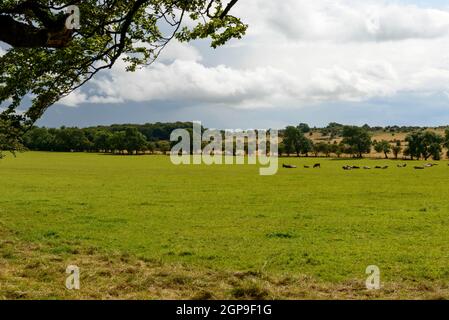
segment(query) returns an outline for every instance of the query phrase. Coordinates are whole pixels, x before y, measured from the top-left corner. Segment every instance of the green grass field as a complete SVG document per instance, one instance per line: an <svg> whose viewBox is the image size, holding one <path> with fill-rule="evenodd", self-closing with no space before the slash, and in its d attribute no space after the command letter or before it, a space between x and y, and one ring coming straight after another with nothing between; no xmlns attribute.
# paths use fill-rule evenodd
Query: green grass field
<svg viewBox="0 0 449 320"><path fill-rule="evenodd" d="M175 166L164 156L117 156L90 154L24 153L0 161L0 298L254 298L449 298L449 168L444 160L438 167L415 171L412 166L423 162L409 163L408 168L398 169L395 161L377 160L280 159L280 163L291 163L301 166L294 170L280 169L276 176L259 176L257 166ZM76 263L81 269L81 291L69 291L64 288L65 266ZM376 292L364 290L367 265L378 265L381 271L382 289ZM389 170L364 170L344 171L340 168L344 165L390 165ZM304 169L302 165L320 162L323 169Z"/></svg>

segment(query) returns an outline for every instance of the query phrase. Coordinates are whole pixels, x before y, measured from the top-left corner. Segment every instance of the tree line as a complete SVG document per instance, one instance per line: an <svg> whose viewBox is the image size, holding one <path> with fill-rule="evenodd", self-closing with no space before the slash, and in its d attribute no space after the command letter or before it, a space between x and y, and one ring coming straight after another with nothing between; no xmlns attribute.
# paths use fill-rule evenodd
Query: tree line
<svg viewBox="0 0 449 320"><path fill-rule="evenodd" d="M324 155L328 157L332 155L339 157L343 155L348 155L357 158L361 158L366 154L370 154L373 149L378 153L384 154L385 158L389 158L390 153L397 159L401 153L412 160L415 159L423 159L427 160L430 158L437 160L441 159L444 148L449 149L449 129L446 129L444 136L432 131L422 128L420 128L407 134L404 147L400 140L388 141L383 139L379 141L372 139L371 129L366 127L346 126L333 123L326 128L319 130L323 136L327 134L327 142L323 141L315 142L306 135L312 136L313 132L307 125L301 124L297 126L290 126L285 129L282 134L282 141L279 146L279 154L289 156L294 154L298 157L302 155L307 156L311 154L315 156ZM449 157L449 151L447 151L445 156ZM337 142L336 138L342 138Z"/></svg>
<svg viewBox="0 0 449 320"><path fill-rule="evenodd" d="M348 156L360 158L374 150L387 158L392 157L397 159L400 155L412 159L441 159L444 148L449 150L449 129L446 129L445 136L423 128L415 129L408 133L404 141L397 140L389 141L383 139L379 141L372 138L374 129L366 126L348 126L332 123L321 129L311 128L306 124L302 123L296 126L289 126L280 131L279 155L284 156L319 156L334 157ZM26 149L37 151L77 152L101 152L119 154L134 154L159 152L166 153L171 149L170 135L173 130L182 128L192 131L192 122L178 122L174 123L161 123L138 125L126 124L85 128L67 127L56 128L34 127L23 136L23 144ZM320 139L313 141L312 136L317 133L321 134ZM406 127L407 130L415 127ZM445 155L449 157L449 151Z"/></svg>
<svg viewBox="0 0 449 320"><path fill-rule="evenodd" d="M175 123L160 123L140 125L122 125L102 126L86 128L79 128L75 127L69 128L65 127L57 128L34 127L23 136L23 144L27 149L36 151L77 152L100 152L120 154L135 154L158 151L164 153L169 151L171 147L169 142L171 132L176 129L181 128L192 128L192 123L186 122L177 122Z"/></svg>

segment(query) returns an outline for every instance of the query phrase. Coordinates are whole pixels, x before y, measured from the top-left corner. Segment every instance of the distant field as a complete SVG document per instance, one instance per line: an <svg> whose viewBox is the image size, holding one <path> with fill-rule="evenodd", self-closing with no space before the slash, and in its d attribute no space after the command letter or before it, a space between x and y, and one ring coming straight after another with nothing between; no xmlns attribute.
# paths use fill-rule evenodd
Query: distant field
<svg viewBox="0 0 449 320"><path fill-rule="evenodd" d="M404 170L396 167L399 162L384 160L281 159L280 163L296 164L300 168L293 170L280 169L276 176L259 176L256 166L173 166L165 156L117 156L90 154L26 153L0 160L0 298L186 298L427 298L449 298L449 168L446 161L441 161L439 166L419 171L411 167L425 162L410 162ZM68 264L77 264L81 270L81 291L69 291L64 288L65 269ZM380 266L383 290L370 292L364 289L367 265ZM346 164L363 166L390 165L388 170L343 171L341 167ZM322 169L303 169L304 164L322 163Z"/></svg>

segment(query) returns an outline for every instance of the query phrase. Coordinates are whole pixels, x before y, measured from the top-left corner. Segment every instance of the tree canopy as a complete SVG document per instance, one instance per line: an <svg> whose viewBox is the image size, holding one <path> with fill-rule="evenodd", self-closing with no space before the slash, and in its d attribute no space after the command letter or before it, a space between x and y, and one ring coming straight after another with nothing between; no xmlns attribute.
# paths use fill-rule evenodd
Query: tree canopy
<svg viewBox="0 0 449 320"><path fill-rule="evenodd" d="M435 160L440 160L442 149L442 145L444 142L444 138L438 134L434 132L430 131L421 131L417 132L410 133L406 138L406 142L409 143L405 153L413 159L414 158L420 159L421 157L426 160L431 157Z"/></svg>
<svg viewBox="0 0 449 320"><path fill-rule="evenodd" d="M388 159L388 155L392 150L392 148L389 141L383 140L379 141L375 141L373 145L376 152L384 154L386 159Z"/></svg>
<svg viewBox="0 0 449 320"><path fill-rule="evenodd" d="M77 1L61 0L5 0L0 2L0 41L8 46L6 54L0 57L0 107L4 110L0 115L0 127L7 127L8 137L2 137L3 141L13 141L23 129L29 127L40 118L48 107L86 83L99 71L111 68L120 58L127 62L127 71L133 71L137 68L151 64L171 40L187 41L210 38L212 47L216 48L233 38L241 38L248 27L237 17L231 14L231 10L239 0L82 0ZM78 29L68 28L67 23L73 12L65 10L75 5L79 8L80 18L80 25ZM15 145L9 145L8 149L13 149Z"/></svg>
<svg viewBox="0 0 449 320"><path fill-rule="evenodd" d="M283 149L287 154L296 153L298 157L302 154L308 155L308 153L312 151L313 144L311 140L305 137L304 133L301 130L301 126L296 127L288 126L284 132Z"/></svg>
<svg viewBox="0 0 449 320"><path fill-rule="evenodd" d="M348 146L353 154L357 155L360 158L362 158L364 153L370 153L372 144L371 137L366 128L353 126L344 126L342 133L343 138L342 143Z"/></svg>

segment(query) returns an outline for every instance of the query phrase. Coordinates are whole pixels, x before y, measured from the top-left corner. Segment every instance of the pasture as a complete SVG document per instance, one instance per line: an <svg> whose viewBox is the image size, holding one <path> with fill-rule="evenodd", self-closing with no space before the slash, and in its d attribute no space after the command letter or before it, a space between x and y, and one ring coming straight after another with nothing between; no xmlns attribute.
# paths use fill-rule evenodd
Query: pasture
<svg viewBox="0 0 449 320"><path fill-rule="evenodd" d="M171 298L248 298L264 299L279 298L339 298L362 299L391 298L449 298L449 168L445 160L433 168L414 170L413 166L424 165L424 161L408 162L407 168L396 168L402 161L382 160L344 160L293 158L280 158L279 167L284 163L298 165L297 169L280 169L276 176L259 176L257 166L174 166L166 156L117 156L81 153L46 153L30 152L0 160L0 298L46 299L87 298L121 299L126 298L164 299ZM365 268L376 264L381 270L382 289L378 291L365 290ZM69 291L64 286L67 264L75 264L81 268L81 290ZM388 170L343 170L342 165L371 166L389 166ZM322 169L304 169L305 165L312 166L317 162L321 163Z"/></svg>

